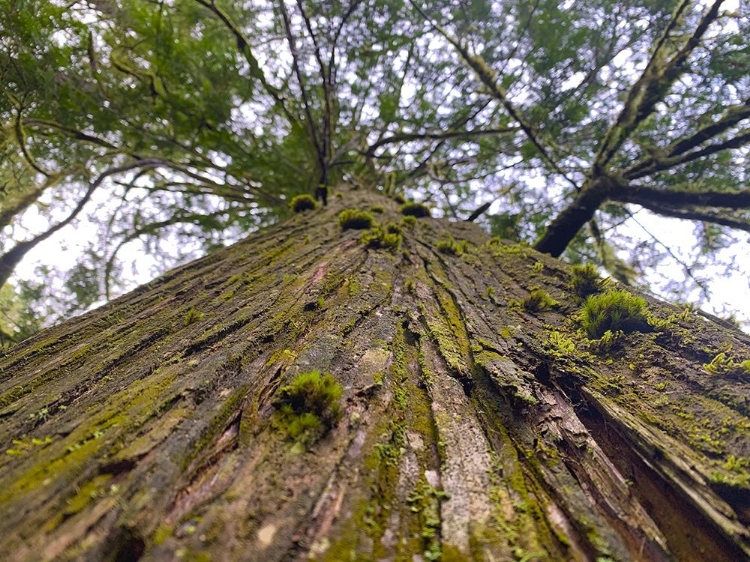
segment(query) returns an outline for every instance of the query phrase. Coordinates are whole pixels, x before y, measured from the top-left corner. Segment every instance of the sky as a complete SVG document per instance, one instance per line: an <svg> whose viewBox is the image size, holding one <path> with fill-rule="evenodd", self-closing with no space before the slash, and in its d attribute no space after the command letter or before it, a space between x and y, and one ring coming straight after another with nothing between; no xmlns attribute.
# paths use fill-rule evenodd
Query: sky
<svg viewBox="0 0 750 562"><path fill-rule="evenodd" d="M750 253L750 237L745 237L744 241L736 243L720 252L720 262L735 258L741 271L729 274L720 267L710 268L712 279L710 283L711 298L700 307L706 311L721 317L726 317L729 311L733 311L745 330L750 333ZM84 216L73 225L68 226L35 248L20 265L13 279L35 279L35 269L41 264L54 265L64 270L68 268L97 235L97 227ZM636 213L639 222L655 235L676 254L686 256L692 251L694 222L659 217L645 210ZM120 255L122 261L126 266L123 273L126 290L130 290L153 279L159 272L159 262L146 252L143 242L135 241L124 248ZM639 279L652 288L651 292L669 301L669 296L659 292L658 288L662 277L682 279L685 275L682 269L671 260L665 259L664 263L646 274L645 279ZM116 199L112 197L113 185L96 193L90 205L92 209L113 204ZM23 219L24 225L34 231L42 231L48 222L32 209ZM499 211L503 201L497 201L490 209L490 213ZM637 226L630 223L626 228L638 230ZM643 237L642 233L632 233Z"/></svg>
<svg viewBox="0 0 750 562"><path fill-rule="evenodd" d="M750 243L747 236L740 236L738 241L719 253L719 263L735 260L739 271L728 272L721 266L711 267L710 299L701 306L707 311L720 316L726 316L729 311L734 311L741 322L747 322L746 329L750 330ZM35 248L19 266L14 278L33 279L37 267L41 264L52 264L64 270L69 267L97 235L97 226L84 216L76 221L76 226L70 225ZM645 210L639 210L636 214L639 223L658 238L668 250L690 262L689 256L695 252L694 222L658 217ZM121 261L125 263L124 276L125 285L128 290L152 279L158 272L160 263L146 252L143 242L133 241L120 253ZM647 272L643 280L651 291L669 300L669 296L660 290L664 278L681 279L685 277L685 271L669 258L665 258L664 262L651 271ZM106 189L96 192L88 208L94 209L115 205L117 200L113 195L111 183ZM31 232L42 232L48 221L32 208L23 218L21 222ZM623 228L625 233L641 239L646 236L641 227L630 221ZM730 0L724 3L724 9L731 11L739 8L739 0ZM491 208L489 212L498 212L504 203L500 198Z"/></svg>

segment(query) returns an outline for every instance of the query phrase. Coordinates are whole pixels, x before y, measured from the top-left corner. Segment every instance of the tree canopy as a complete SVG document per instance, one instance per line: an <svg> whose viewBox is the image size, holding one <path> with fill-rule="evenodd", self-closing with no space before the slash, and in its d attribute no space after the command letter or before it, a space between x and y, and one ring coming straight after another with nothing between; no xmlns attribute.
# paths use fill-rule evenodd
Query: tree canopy
<svg viewBox="0 0 750 562"><path fill-rule="evenodd" d="M423 201L451 219L481 221L495 234L575 262L595 262L621 282L646 284L660 295L705 301L716 268L738 269L736 247L750 232L749 144L750 140L750 7L746 2L669 0L654 1L458 0L423 3L407 0L294 1L176 0L9 0L0 6L0 220L3 229L0 275L3 329L10 338L22 337L43 322L81 310L126 288L136 267L163 270L286 217L292 196L309 192L322 200L341 181ZM36 275L43 280L7 281L32 248L80 223L93 233L74 258L49 260ZM669 237L651 227L651 215L694 221L693 238L681 251ZM671 265L667 280L652 276L664 262Z"/></svg>

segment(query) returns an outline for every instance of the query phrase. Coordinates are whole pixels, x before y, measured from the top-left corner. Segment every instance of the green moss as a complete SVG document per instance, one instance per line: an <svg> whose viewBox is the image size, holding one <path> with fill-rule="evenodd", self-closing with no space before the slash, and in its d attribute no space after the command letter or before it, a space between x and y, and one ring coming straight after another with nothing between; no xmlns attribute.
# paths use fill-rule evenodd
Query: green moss
<svg viewBox="0 0 750 562"><path fill-rule="evenodd" d="M747 360L737 363L732 356L724 352L720 352L714 357L710 363L702 365L711 374L750 374L750 360Z"/></svg>
<svg viewBox="0 0 750 562"><path fill-rule="evenodd" d="M385 249L393 251L397 251L401 245L402 239L400 231L394 232L389 226L398 226L390 223L384 227L377 225L367 232L362 235L360 242L369 248L381 249Z"/></svg>
<svg viewBox="0 0 750 562"><path fill-rule="evenodd" d="M158 546L162 544L169 538L173 535L174 530L172 526L163 523L152 533L152 540L154 544Z"/></svg>
<svg viewBox="0 0 750 562"><path fill-rule="evenodd" d="M425 205L421 203L413 202L409 202L403 204L400 209L401 214L408 216L412 216L418 218L431 216L431 209Z"/></svg>
<svg viewBox="0 0 750 562"><path fill-rule="evenodd" d="M404 196L400 194L396 194L392 196L393 200L400 204L405 204L406 202L406 200Z"/></svg>
<svg viewBox="0 0 750 562"><path fill-rule="evenodd" d="M385 209L381 206L376 206L371 206L368 210L372 213L380 214L384 213Z"/></svg>
<svg viewBox="0 0 750 562"><path fill-rule="evenodd" d="M600 278L596 267L592 264L585 264L581 265L576 265L572 266L573 275L570 281L570 287L579 297L584 298L600 292L604 289L608 282Z"/></svg>
<svg viewBox="0 0 750 562"><path fill-rule="evenodd" d="M196 322L200 320L205 316L204 313L199 312L194 309L196 308L190 308L185 315L184 320L184 325L189 325Z"/></svg>
<svg viewBox="0 0 750 562"><path fill-rule="evenodd" d="M413 513L418 514L420 527L420 536L423 541L423 555L426 560L440 560L442 556L441 543L439 537L439 531L441 526L440 511L440 503L450 498L449 494L432 486L423 478L417 484L414 490L407 496L406 501Z"/></svg>
<svg viewBox="0 0 750 562"><path fill-rule="evenodd" d="M575 353L576 349L575 343L570 339L566 337L561 333L557 331L552 331L549 335L549 342L551 346L563 354L571 354Z"/></svg>
<svg viewBox="0 0 750 562"><path fill-rule="evenodd" d="M399 236L402 232L401 226L397 224L392 222L388 222L387 224L386 222L385 228L386 232L390 234L399 234Z"/></svg>
<svg viewBox="0 0 750 562"><path fill-rule="evenodd" d="M339 401L343 390L341 386L330 373L323 375L318 370L298 375L290 384L279 389L274 404L277 410L275 416L274 423L276 427L285 431L288 438L306 445L312 444L337 423L340 417Z"/></svg>
<svg viewBox="0 0 750 562"><path fill-rule="evenodd" d="M412 228L417 225L417 221L416 217L412 216L404 216L401 220L401 225L405 227Z"/></svg>
<svg viewBox="0 0 750 562"><path fill-rule="evenodd" d="M598 340L594 340L590 342L589 346L592 351L599 354L607 353L609 351L621 341L624 336L624 332L621 330L614 331L606 330Z"/></svg>
<svg viewBox="0 0 750 562"><path fill-rule="evenodd" d="M317 208L317 204L313 197L306 194L294 196L290 202L290 208L294 213L298 213L309 210L313 210Z"/></svg>
<svg viewBox="0 0 750 562"><path fill-rule="evenodd" d="M371 228L374 222L373 216L368 212L355 209L347 209L340 212L338 216L339 223L342 229L366 229Z"/></svg>
<svg viewBox="0 0 750 562"><path fill-rule="evenodd" d="M590 296L584 303L581 315L582 327L590 339L600 339L608 330L614 332L619 330L625 333L637 331L645 332L650 330L646 314L646 301L641 297L635 296L623 290L613 290L602 294Z"/></svg>
<svg viewBox="0 0 750 562"><path fill-rule="evenodd" d="M558 301L554 300L548 293L542 289L533 289L530 293L521 303L521 305L527 312L534 312L544 310L559 304Z"/></svg>
<svg viewBox="0 0 750 562"><path fill-rule="evenodd" d="M468 246L466 241L456 241L452 236L448 239L437 242L436 247L439 252L449 255L460 256L466 251Z"/></svg>

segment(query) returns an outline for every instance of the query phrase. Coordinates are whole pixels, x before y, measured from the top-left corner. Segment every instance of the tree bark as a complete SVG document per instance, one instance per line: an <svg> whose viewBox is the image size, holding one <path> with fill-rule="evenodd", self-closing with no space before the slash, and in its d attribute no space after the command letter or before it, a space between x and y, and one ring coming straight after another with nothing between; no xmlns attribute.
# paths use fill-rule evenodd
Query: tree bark
<svg viewBox="0 0 750 562"><path fill-rule="evenodd" d="M403 242L397 251L369 248L359 241L362 231L341 229L335 215L344 208L382 207L378 222L401 220L396 203L372 192L341 190L324 209L302 213L282 224L173 271L102 308L35 335L0 360L0 550L11 560L446 560L634 560L737 561L750 556L750 486L748 482L750 377L741 369L705 369L720 351L739 360L750 358L748 337L649 298L651 316L663 320L652 332L620 335L611 347L592 345L578 327L579 300L569 288L569 267L527 248L490 240L476 225L425 218L402 226ZM343 386L340 420L314 442L291 440L277 417L281 390L299 374L314 371L331 374ZM535 312L525 299L536 286L545 290L559 303Z"/></svg>

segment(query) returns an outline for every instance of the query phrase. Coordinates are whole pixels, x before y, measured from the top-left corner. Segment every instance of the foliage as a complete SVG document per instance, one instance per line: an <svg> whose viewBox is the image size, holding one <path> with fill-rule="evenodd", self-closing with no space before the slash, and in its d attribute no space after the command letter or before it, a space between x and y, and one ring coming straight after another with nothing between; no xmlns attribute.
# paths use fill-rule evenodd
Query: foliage
<svg viewBox="0 0 750 562"><path fill-rule="evenodd" d="M166 3L130 0L65 4L49 0L17 0L0 4L0 285L5 285L21 263L62 241L75 224L89 233L64 264L41 263L56 280L25 292L31 269L13 282L18 292L0 311L35 310L38 325L86 310L143 280L288 216L291 197L344 183L385 193L401 203L405 216L445 216L460 221L491 202L493 210L476 219L497 235L576 262L590 262L626 284L647 282L654 292L684 298L695 293L705 303L712 287L709 266L738 269L732 248L750 228L750 197L745 186L750 110L745 94L750 88L750 15L744 5L731 13L718 2L618 2L606 0L570 4L525 1L456 3L439 0L422 9L410 2L301 2L270 5L229 0L176 0ZM694 222L680 249L650 223L650 214ZM11 338L22 338L33 323L10 330Z"/></svg>
<svg viewBox="0 0 750 562"><path fill-rule="evenodd" d="M313 197L307 194L304 194L293 197L290 203L290 207L294 213L299 213L308 210L313 210L317 208L317 204Z"/></svg>
<svg viewBox="0 0 750 562"><path fill-rule="evenodd" d="M338 216L339 223L342 229L366 229L371 228L374 222L373 216L368 212L355 209L347 209L340 212Z"/></svg>
<svg viewBox="0 0 750 562"><path fill-rule="evenodd" d="M623 290L613 290L600 294L590 296L584 303L581 313L581 319L582 327L590 339L600 339L608 331L614 334L618 331L626 333L637 331L645 332L650 330L646 315L646 301L641 297L635 296Z"/></svg>
<svg viewBox="0 0 750 562"><path fill-rule="evenodd" d="M343 391L341 386L330 373L321 374L318 370L297 375L290 384L282 387L277 392L275 402L276 412L275 425L283 430L290 439L306 444L310 444L326 433L340 419L340 412L339 401Z"/></svg>
<svg viewBox="0 0 750 562"><path fill-rule="evenodd" d="M185 315L183 321L186 326L194 323L202 319L206 315L198 311L194 308L190 308Z"/></svg>

